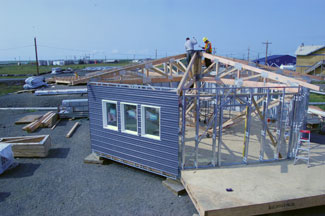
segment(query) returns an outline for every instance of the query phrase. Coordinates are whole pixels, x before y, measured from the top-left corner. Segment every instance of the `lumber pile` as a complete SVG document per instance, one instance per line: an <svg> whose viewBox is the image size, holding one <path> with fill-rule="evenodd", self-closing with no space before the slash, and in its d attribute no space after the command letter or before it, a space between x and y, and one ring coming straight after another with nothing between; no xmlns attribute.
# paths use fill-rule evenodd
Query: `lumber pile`
<svg viewBox="0 0 325 216"><path fill-rule="evenodd" d="M38 136L28 136L12 137L8 137L0 138L0 144L4 143L11 144L14 157L46 157L48 154L49 150L51 146L51 140L49 135L40 135Z"/></svg>
<svg viewBox="0 0 325 216"><path fill-rule="evenodd" d="M58 119L58 115L56 112L52 111L51 111L49 112L48 112L38 119L37 119L24 127L23 126L23 130L24 130L30 133L35 131L37 129L41 127L45 127L49 128L53 127Z"/></svg>
<svg viewBox="0 0 325 216"><path fill-rule="evenodd" d="M22 118L16 121L15 124L28 124L42 117L42 115L27 115Z"/></svg>

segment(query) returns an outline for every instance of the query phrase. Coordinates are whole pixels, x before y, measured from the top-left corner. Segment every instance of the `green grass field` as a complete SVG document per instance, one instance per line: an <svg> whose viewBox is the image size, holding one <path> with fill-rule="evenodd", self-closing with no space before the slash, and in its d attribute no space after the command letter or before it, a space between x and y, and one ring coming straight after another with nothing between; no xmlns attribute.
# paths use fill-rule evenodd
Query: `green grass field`
<svg viewBox="0 0 325 216"><path fill-rule="evenodd" d="M23 89L22 85L10 85L2 83L0 83L0 96L5 95L9 93L12 93L20 90L24 90Z"/></svg>
<svg viewBox="0 0 325 216"><path fill-rule="evenodd" d="M325 102L325 95L321 95L312 93L310 95L309 101L312 102ZM325 110L325 105L316 105L319 107L324 110Z"/></svg>
<svg viewBox="0 0 325 216"><path fill-rule="evenodd" d="M0 65L0 74L7 74L11 75L16 74L30 74L37 75L37 71L36 66L35 64L29 64L25 65L19 65L21 66L15 65ZM83 69L87 67L107 66L124 66L130 63L130 61L126 60L122 60L118 63L110 63L90 64L71 65L59 66L40 66L39 68L40 74L50 72L52 68L56 67L60 67L64 69L70 68L73 69Z"/></svg>

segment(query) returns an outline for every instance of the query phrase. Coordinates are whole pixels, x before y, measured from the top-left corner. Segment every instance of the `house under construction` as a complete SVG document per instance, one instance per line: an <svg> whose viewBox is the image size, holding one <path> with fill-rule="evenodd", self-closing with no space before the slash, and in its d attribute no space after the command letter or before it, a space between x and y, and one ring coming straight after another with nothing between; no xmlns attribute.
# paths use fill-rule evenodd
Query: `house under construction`
<svg viewBox="0 0 325 216"><path fill-rule="evenodd" d="M197 50L188 65L183 64L186 54L182 54L106 71L97 72L85 77L55 78L55 82L73 85L88 83L91 149L100 156L134 167L173 179L181 178L183 184L201 215L233 208L233 203L241 203L246 207L262 201L261 199L248 201L250 190L240 202L238 196L244 196L244 192L233 197L228 194L221 195L224 200L231 200L224 203L215 201L216 197L225 192L211 193L223 187L216 187L215 182L219 181L224 174L195 174L196 171L217 170L221 173L225 169L212 169L235 165L256 164L266 162L286 161L294 158L301 129L305 128L309 97L309 90L320 91L319 87L308 82L313 79L320 80L320 77L300 74L292 71L280 70L265 66L258 68L253 63L208 54ZM277 202L272 197L247 210L247 214L267 213L279 211ZM302 208L296 206L297 197L286 197L288 193L284 193L279 199L294 200L295 204L280 204L280 209ZM313 206L313 203L324 204L324 194L303 202L303 206ZM202 66L202 58L210 59L212 64L207 67ZM264 203L276 203L275 208ZM229 215L236 215L233 210ZM237 178L231 177L231 182ZM263 188L260 193L265 194ZM285 191L280 189L279 194ZM263 178L262 182L268 180Z"/></svg>

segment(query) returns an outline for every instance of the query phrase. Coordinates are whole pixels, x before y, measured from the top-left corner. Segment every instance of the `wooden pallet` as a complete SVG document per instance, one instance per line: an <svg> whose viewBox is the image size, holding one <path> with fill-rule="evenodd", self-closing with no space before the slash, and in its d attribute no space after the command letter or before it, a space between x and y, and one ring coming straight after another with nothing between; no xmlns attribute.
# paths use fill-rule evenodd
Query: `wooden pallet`
<svg viewBox="0 0 325 216"><path fill-rule="evenodd" d="M12 145L12 150L15 158L16 157L46 157L48 154L49 150L51 146L51 140L49 135L40 135L38 136L28 136L12 137L8 137L0 138L0 143L7 143Z"/></svg>

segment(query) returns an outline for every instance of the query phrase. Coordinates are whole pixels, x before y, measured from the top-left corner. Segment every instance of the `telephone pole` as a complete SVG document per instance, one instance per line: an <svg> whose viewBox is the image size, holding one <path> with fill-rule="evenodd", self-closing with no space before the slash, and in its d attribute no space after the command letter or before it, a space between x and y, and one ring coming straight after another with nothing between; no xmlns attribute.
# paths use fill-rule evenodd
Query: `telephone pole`
<svg viewBox="0 0 325 216"><path fill-rule="evenodd" d="M157 49L155 49L155 59L157 59Z"/></svg>
<svg viewBox="0 0 325 216"><path fill-rule="evenodd" d="M267 61L268 49L268 45L273 43L269 42L268 43L268 39L267 41L262 43L263 44L267 45L266 46L266 51L265 64L267 67Z"/></svg>
<svg viewBox="0 0 325 216"><path fill-rule="evenodd" d="M250 53L250 48L248 46L248 58L247 56L248 62L250 61L249 57Z"/></svg>
<svg viewBox="0 0 325 216"><path fill-rule="evenodd" d="M39 77L39 70L38 59L37 48L36 37L34 37L34 41L35 49L36 60L37 74Z"/></svg>

